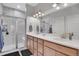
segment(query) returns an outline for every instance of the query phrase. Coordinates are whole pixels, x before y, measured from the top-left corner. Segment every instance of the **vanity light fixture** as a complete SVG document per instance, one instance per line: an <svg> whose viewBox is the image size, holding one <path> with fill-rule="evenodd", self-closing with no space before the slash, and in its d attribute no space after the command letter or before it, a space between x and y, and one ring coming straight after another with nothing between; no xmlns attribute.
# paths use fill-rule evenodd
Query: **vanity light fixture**
<svg viewBox="0 0 79 59"><path fill-rule="evenodd" d="M35 13L33 16L34 18L38 18L44 16L45 14L40 10L39 10L36 12Z"/></svg>
<svg viewBox="0 0 79 59"><path fill-rule="evenodd" d="M41 15L40 13L39 17L43 16Z"/></svg>

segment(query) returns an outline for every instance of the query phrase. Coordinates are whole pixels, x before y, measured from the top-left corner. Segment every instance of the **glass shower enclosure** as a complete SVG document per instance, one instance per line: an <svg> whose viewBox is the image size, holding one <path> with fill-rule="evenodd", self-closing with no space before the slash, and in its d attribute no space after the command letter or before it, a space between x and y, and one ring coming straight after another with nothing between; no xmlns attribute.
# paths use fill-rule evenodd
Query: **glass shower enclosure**
<svg viewBox="0 0 79 59"><path fill-rule="evenodd" d="M3 34L4 39L3 42L4 40L4 45L2 51L3 52L0 52L0 54L3 53L4 53L14 50L18 49L25 48L25 18L21 16L24 16L25 14L20 11L16 9L13 9L8 7L2 6L3 8L3 13L1 17L0 18L2 17L3 23L5 25L7 25L7 29L9 33L9 35L6 35L4 31ZM20 15L18 18L16 14Z"/></svg>
<svg viewBox="0 0 79 59"><path fill-rule="evenodd" d="M25 19L16 18L8 17L4 17L3 22L6 26L7 24L7 29L9 33L9 35L6 35L4 31L3 33L4 41L4 46L2 50L2 52L4 52L16 49L20 48L24 48L25 36Z"/></svg>

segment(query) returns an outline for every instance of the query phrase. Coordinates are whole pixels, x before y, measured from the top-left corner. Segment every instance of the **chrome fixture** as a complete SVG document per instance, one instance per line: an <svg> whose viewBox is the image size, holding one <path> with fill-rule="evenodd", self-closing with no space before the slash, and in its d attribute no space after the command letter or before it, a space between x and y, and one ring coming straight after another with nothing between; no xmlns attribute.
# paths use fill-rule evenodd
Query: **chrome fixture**
<svg viewBox="0 0 79 59"><path fill-rule="evenodd" d="M51 6L55 8L56 6L57 8L57 3L55 3Z"/></svg>
<svg viewBox="0 0 79 59"><path fill-rule="evenodd" d="M33 16L34 18L38 18L44 16L45 14L40 10L36 12L35 13Z"/></svg>
<svg viewBox="0 0 79 59"><path fill-rule="evenodd" d="M66 6L69 4L65 3L55 3L51 6L54 8L58 10L59 10L61 6L67 7Z"/></svg>

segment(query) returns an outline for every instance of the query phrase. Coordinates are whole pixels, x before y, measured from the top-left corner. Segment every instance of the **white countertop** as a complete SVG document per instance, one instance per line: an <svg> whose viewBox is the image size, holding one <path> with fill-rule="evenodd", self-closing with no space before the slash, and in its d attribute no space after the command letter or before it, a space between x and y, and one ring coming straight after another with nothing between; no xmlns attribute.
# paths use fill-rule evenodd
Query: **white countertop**
<svg viewBox="0 0 79 59"><path fill-rule="evenodd" d="M74 48L79 49L79 40L77 39L71 39L73 40L65 39L61 38L52 34L40 34L30 33L26 33L29 35L39 38L53 42L66 46Z"/></svg>

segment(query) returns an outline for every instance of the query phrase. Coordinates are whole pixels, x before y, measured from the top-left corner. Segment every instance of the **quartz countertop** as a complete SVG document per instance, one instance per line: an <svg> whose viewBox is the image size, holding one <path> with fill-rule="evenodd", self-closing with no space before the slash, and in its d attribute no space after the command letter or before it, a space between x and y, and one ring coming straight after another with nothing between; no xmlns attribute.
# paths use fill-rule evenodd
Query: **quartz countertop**
<svg viewBox="0 0 79 59"><path fill-rule="evenodd" d="M68 40L70 39L64 39L58 36L56 36L52 34L39 34L31 33L27 33L27 35L29 35L39 38L49 41L60 44L66 46L77 49L79 49L79 40L77 39Z"/></svg>

